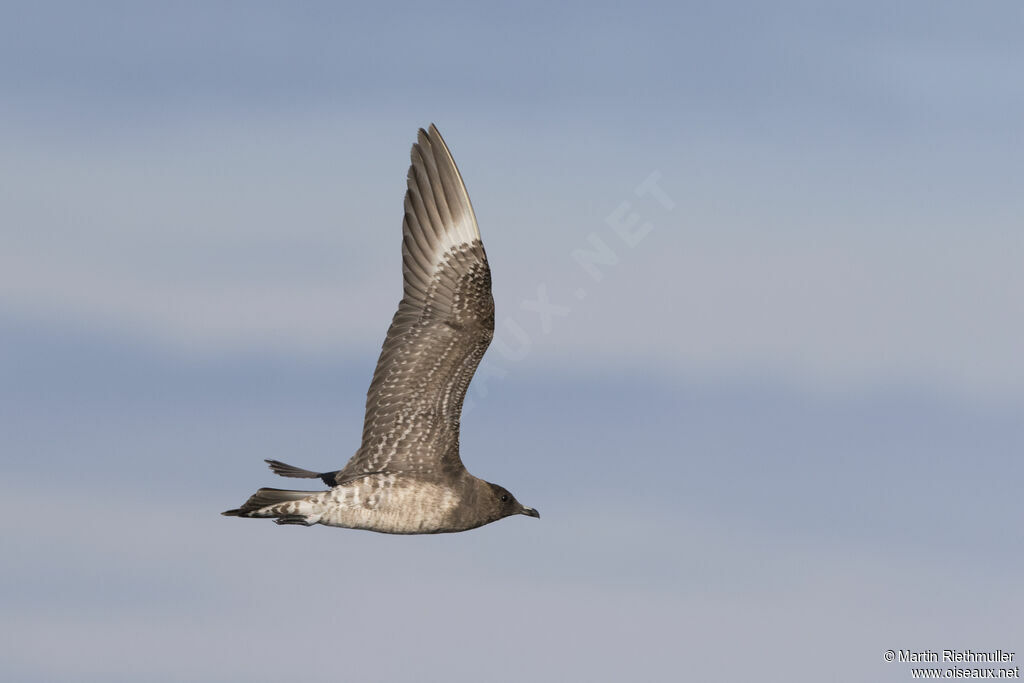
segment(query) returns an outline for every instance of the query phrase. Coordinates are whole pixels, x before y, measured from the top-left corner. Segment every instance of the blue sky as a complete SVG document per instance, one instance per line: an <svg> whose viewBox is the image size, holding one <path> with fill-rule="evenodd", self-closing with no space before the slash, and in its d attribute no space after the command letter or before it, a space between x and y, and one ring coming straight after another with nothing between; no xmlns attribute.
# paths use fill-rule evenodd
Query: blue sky
<svg viewBox="0 0 1024 683"><path fill-rule="evenodd" d="M402 4L354 9L335 3L7 4L0 6L0 408L3 521L0 674L22 681L338 680L481 680L568 680L907 680L909 665L881 661L885 649L1024 649L1020 485L1024 469L1024 230L1024 93L1019 86L1024 13L1016 3L700 4ZM321 528L295 529L218 517L261 485L275 485L263 457L324 469L341 466L358 445L365 388L399 294L401 195L415 128L437 122L467 180L492 265L499 332L472 388L463 428L463 458L473 473L502 484L543 513L448 537L400 538ZM597 277L580 263L580 250L606 254ZM638 191L651 178L663 194Z"/></svg>

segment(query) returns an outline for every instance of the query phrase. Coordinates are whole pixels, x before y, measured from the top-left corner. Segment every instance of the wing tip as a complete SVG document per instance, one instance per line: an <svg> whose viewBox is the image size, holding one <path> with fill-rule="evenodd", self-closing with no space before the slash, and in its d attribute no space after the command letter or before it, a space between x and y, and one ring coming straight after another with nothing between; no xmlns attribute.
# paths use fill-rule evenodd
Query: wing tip
<svg viewBox="0 0 1024 683"><path fill-rule="evenodd" d="M417 138L410 151L411 164L407 176L407 190L404 203L403 239L418 248L403 249L403 262L413 258L416 262L408 267L414 279L419 279L422 290L433 276L433 270L453 247L482 241L474 210L463 179L452 155L435 123L431 122L427 127L418 129Z"/></svg>

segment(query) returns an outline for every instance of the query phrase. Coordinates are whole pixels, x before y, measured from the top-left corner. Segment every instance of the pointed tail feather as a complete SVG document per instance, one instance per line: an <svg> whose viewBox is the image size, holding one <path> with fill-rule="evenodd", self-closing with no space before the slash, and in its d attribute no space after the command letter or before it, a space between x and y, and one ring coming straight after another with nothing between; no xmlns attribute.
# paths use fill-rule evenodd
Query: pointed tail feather
<svg viewBox="0 0 1024 683"><path fill-rule="evenodd" d="M322 492L316 491L307 491L285 490L270 488L261 488L254 494L239 508L226 511L221 515L229 516L250 517L252 513L269 506L300 500ZM262 514L257 516L263 517L280 516L295 513L293 512L283 511L278 514Z"/></svg>

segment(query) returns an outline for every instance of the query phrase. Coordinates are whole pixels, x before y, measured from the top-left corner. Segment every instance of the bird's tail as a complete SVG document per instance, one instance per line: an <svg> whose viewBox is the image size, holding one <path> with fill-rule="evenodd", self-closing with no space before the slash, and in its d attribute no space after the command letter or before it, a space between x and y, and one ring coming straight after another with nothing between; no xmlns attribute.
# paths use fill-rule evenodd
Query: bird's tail
<svg viewBox="0 0 1024 683"><path fill-rule="evenodd" d="M295 515L298 511L298 505L287 505L322 492L314 491L307 491L285 490L270 488L261 488L254 494L239 508L226 511L221 515L244 517L282 517L290 515Z"/></svg>

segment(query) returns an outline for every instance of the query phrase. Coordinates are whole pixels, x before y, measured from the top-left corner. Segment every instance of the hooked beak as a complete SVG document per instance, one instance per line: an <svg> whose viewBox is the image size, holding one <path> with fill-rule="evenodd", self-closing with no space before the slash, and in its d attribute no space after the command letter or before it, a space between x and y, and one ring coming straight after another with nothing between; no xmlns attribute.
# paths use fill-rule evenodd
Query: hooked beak
<svg viewBox="0 0 1024 683"><path fill-rule="evenodd" d="M539 512L535 509L523 506L521 510L520 509L520 514L536 518L540 518Z"/></svg>

